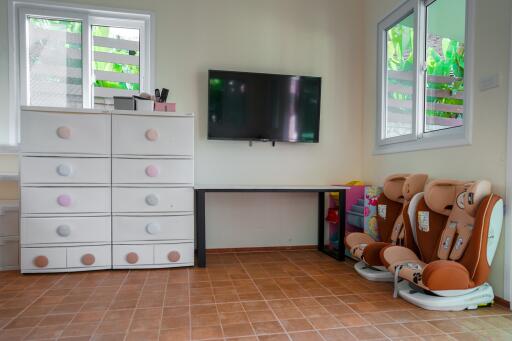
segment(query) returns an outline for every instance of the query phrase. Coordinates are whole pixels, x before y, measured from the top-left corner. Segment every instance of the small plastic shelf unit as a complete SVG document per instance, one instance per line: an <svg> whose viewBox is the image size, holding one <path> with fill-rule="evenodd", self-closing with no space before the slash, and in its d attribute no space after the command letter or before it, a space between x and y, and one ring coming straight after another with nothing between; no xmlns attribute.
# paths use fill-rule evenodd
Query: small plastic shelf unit
<svg viewBox="0 0 512 341"><path fill-rule="evenodd" d="M376 186L350 186L350 189L346 191L345 210L345 235L354 232L364 232L375 238L377 237L376 224L376 208L378 195L381 193L381 188ZM329 197L329 207L326 218L329 226L329 234L328 247L334 250L339 250L343 242L345 236L339 236L337 225L339 220L338 213L339 202L336 193L331 193ZM344 253L349 256L348 252Z"/></svg>

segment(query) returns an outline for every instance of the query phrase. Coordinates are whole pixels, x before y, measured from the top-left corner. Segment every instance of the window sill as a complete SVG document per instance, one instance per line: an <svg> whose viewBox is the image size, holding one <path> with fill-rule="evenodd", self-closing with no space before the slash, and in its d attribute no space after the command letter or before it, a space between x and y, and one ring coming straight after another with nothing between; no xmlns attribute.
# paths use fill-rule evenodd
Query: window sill
<svg viewBox="0 0 512 341"><path fill-rule="evenodd" d="M433 138L425 138L412 141L393 143L380 145L376 145L374 149L374 155L378 155L398 153L412 152L416 151L444 148L457 147L462 146L471 145L471 141L469 138L462 136L458 137L452 136L443 138L439 137Z"/></svg>
<svg viewBox="0 0 512 341"><path fill-rule="evenodd" d="M18 154L19 152L19 145L1 144L0 145L0 155L13 154Z"/></svg>

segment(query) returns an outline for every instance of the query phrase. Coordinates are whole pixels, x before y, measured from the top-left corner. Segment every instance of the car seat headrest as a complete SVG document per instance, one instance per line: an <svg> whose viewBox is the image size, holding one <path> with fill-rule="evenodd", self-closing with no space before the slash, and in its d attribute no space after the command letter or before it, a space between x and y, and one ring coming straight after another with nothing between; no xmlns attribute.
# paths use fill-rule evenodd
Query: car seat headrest
<svg viewBox="0 0 512 341"><path fill-rule="evenodd" d="M383 192L385 196L389 199L393 201L400 202L404 202L404 197L402 191L403 186L409 174L395 174L388 176L385 180L383 188Z"/></svg>
<svg viewBox="0 0 512 341"><path fill-rule="evenodd" d="M466 213L473 217L475 216L478 208L483 198L491 193L491 183L486 180L480 180L473 182L466 184L466 192L463 198L463 204L462 208L466 211ZM459 201L456 202L459 203Z"/></svg>
<svg viewBox="0 0 512 341"><path fill-rule="evenodd" d="M424 195L425 201L428 207L434 212L448 216L450 214L457 197L457 194L461 192L463 189L465 182L456 180L442 179L434 180L428 183L425 188Z"/></svg>
<svg viewBox="0 0 512 341"><path fill-rule="evenodd" d="M402 191L403 196L406 201L410 201L414 195L423 191L425 186L425 184L428 178L428 174L410 174L406 179L403 186Z"/></svg>

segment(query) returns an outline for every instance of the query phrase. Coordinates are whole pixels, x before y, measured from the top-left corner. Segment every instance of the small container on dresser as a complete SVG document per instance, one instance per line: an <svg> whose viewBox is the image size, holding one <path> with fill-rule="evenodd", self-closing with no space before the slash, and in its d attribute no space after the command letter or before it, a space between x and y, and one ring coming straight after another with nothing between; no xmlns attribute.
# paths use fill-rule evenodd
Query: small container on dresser
<svg viewBox="0 0 512 341"><path fill-rule="evenodd" d="M36 272L53 272L94 270L111 268L111 140L111 117L109 113L99 111L33 107L23 107L21 114L21 147L20 170L21 211L20 232L21 256L20 268L23 273Z"/></svg>
<svg viewBox="0 0 512 341"><path fill-rule="evenodd" d="M144 113L140 112L115 112L112 117L112 220L113 268L152 268L186 266L194 266L194 179L194 116L190 114L178 114L159 112Z"/></svg>

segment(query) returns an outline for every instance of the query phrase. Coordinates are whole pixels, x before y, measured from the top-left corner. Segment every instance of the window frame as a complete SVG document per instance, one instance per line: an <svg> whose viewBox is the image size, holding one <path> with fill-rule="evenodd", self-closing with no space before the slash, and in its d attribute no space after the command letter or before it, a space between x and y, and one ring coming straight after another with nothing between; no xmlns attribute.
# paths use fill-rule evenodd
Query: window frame
<svg viewBox="0 0 512 341"><path fill-rule="evenodd" d="M428 6L438 0L407 0L394 9L383 19L378 23L377 54L377 113L374 154L382 154L467 145L472 143L473 107L472 97L473 91L474 17L475 0L466 0L465 41L464 105L463 126L428 132L424 132L426 76L425 60L426 44L426 11ZM412 13L414 14L414 60L413 103L412 134L405 135L384 139L386 126L387 81L387 30Z"/></svg>
<svg viewBox="0 0 512 341"><path fill-rule="evenodd" d="M155 50L154 38L155 26L153 13L148 11L139 11L92 6L65 4L34 0L8 0L9 67L9 131L8 144L0 145L0 153L17 153L19 141L19 121L20 107L28 103L27 61L26 30L26 22L21 21L29 15L62 19L73 19L82 21L82 75L83 109L90 109L94 107L94 92L92 88L94 84L91 25L101 24L125 25L129 28L141 28L140 37L140 51L139 51L141 71L139 75L140 81L140 91L150 92L154 87L155 72L154 67Z"/></svg>

